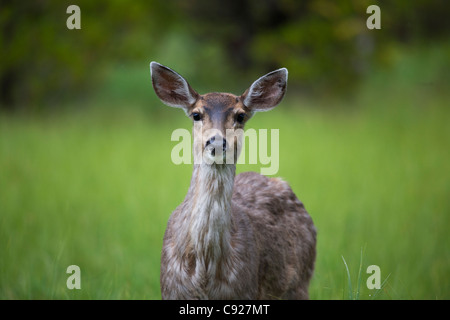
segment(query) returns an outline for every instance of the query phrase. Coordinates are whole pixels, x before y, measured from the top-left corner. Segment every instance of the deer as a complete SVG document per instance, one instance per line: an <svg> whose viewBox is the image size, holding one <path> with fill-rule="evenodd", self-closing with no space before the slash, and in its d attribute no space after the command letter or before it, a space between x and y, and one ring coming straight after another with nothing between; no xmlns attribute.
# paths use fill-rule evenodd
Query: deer
<svg viewBox="0 0 450 320"><path fill-rule="evenodd" d="M226 133L243 129L246 122L257 112L271 110L280 103L285 94L287 86L288 70L282 67L259 78L240 96L216 92L199 95L180 74L169 68L156 62L150 62L150 69L153 88L158 98L166 105L182 109L193 122L193 173L185 199L171 214L163 238L160 275L161 298L171 300L236 299L309 299L308 288L313 274L316 255L316 229L302 202L298 199L287 182L279 178L270 178L255 172L244 172L236 175L236 160L240 152L242 135L231 135ZM230 161L228 154L233 154Z"/></svg>

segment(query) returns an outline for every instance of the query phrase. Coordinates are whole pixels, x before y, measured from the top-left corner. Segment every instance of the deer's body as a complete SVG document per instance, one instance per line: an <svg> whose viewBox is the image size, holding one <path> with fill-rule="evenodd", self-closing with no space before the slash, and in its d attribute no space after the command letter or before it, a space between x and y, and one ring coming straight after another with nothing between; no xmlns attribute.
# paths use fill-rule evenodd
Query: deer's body
<svg viewBox="0 0 450 320"><path fill-rule="evenodd" d="M256 83L239 98L230 94L208 94L201 97L193 91L184 79L173 71L156 63L151 63L154 89L162 101L172 106L181 106L194 120L194 163L194 168L190 186L185 199L171 215L165 232L161 262L161 293L163 299L307 299L309 282L314 269L316 233L312 220L287 183L278 178L269 178L253 172L242 173L235 178L236 163L221 163L227 153L234 148L236 161L240 145L237 139L225 139L225 129L243 128L243 123L237 115L245 111L246 120L257 110L249 108L255 105L255 100L250 101ZM267 78L273 86L282 87L283 83L277 79ZM195 161L206 157L215 161ZM256 99L261 97L260 90L255 93ZM214 134L205 129L214 129L218 132ZM218 153L218 149L223 149L224 155ZM269 106L277 105L272 101Z"/></svg>

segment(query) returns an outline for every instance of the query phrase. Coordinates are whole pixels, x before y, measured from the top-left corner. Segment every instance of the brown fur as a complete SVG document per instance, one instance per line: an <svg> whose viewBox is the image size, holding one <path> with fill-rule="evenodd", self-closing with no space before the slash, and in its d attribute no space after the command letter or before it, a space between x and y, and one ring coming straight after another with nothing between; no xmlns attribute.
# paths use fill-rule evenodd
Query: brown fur
<svg viewBox="0 0 450 320"><path fill-rule="evenodd" d="M236 177L232 202L244 214L248 215L252 224L260 249L260 254L258 278L259 289L257 299L307 299L309 280L312 276L313 272L315 257L316 232L312 220L287 183L277 178L270 179L254 172L245 172Z"/></svg>
<svg viewBox="0 0 450 320"><path fill-rule="evenodd" d="M286 182L278 178L269 178L253 172L242 173L235 177L236 163L228 164L196 162L206 155L214 155L206 142L213 136L225 137L227 129L242 129L246 121L251 118L254 112L269 110L282 100L286 87L287 69L280 69L260 78L240 97L225 93L212 93L201 96L196 93L182 77L172 70L156 63L151 63L154 90L163 102L171 106L183 108L190 117L195 113L201 114L201 120L194 121L194 168L190 186L185 199L170 216L164 238L161 261L161 293L163 299L307 299L309 282L313 274L315 259L316 231L311 218ZM227 141L226 152L240 147L235 137L234 141ZM236 120L239 113L245 113L245 119L241 124ZM211 134L211 128L219 132Z"/></svg>

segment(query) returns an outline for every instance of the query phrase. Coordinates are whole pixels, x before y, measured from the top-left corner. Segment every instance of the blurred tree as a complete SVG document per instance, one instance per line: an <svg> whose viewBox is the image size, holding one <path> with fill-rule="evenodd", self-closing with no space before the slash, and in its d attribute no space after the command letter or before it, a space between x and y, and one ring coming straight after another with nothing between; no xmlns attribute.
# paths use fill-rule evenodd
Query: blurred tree
<svg viewBox="0 0 450 320"><path fill-rule="evenodd" d="M70 99L90 90L101 75L102 66L118 63L146 60L151 56L169 56L183 68L199 75L197 79L213 79L227 83L249 82L256 75L285 65L290 70L290 85L309 92L324 94L332 92L343 92L353 87L369 71L372 64L389 62L391 49L400 43L448 38L450 29L450 7L445 0L390 1L348 0L343 1L323 0L229 0L225 1L195 0L158 1L154 0L126 2L121 0L99 1L80 0L75 2L50 0L26 1L3 0L0 5L0 108L12 109L19 105L38 107L44 102ZM381 30L366 29L367 7L375 3L381 7ZM67 6L75 4L81 8L81 30L67 30ZM223 66L215 68L217 74L211 74L210 64L223 60L222 56L227 59ZM163 48L173 40L180 43ZM174 52L167 52L171 48L179 48Z"/></svg>
<svg viewBox="0 0 450 320"><path fill-rule="evenodd" d="M283 66L290 70L290 84L309 91L324 92L341 92L352 88L367 71L372 63L389 61L389 49L396 41L410 41L448 36L450 28L448 6L444 4L444 0L392 1L348 0L344 1L322 0L232 0L219 2L207 0L179 0L180 6L186 15L194 34L206 41L218 38L222 39L223 49L227 54L231 63L239 70L265 69L267 71ZM381 8L382 29L373 31L366 28L366 20L369 16L365 11L370 4L378 4Z"/></svg>
<svg viewBox="0 0 450 320"><path fill-rule="evenodd" d="M126 3L120 0L104 1L75 1L81 9L81 30L69 30L66 25L66 20L71 15L66 13L66 8L74 2L45 0L35 1L22 1L2 0L0 10L0 45L1 49L0 70L0 108L12 109L20 105L37 108L44 101L58 101L63 98L70 98L76 89L77 93L88 90L99 77L102 66L113 61L135 60L144 57L153 44L153 40L163 36L163 31L170 25L173 12L168 5L155 0Z"/></svg>

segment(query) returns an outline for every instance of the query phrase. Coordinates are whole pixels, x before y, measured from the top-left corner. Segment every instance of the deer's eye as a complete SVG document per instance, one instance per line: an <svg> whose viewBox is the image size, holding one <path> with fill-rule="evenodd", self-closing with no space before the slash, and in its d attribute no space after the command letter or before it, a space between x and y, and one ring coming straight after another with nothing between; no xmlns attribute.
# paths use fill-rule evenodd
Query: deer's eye
<svg viewBox="0 0 450 320"><path fill-rule="evenodd" d="M245 118L245 113L241 113L236 116L236 121L241 124L242 124Z"/></svg>
<svg viewBox="0 0 450 320"><path fill-rule="evenodd" d="M201 116L200 113L192 113L192 116L194 121L198 121L201 120Z"/></svg>

